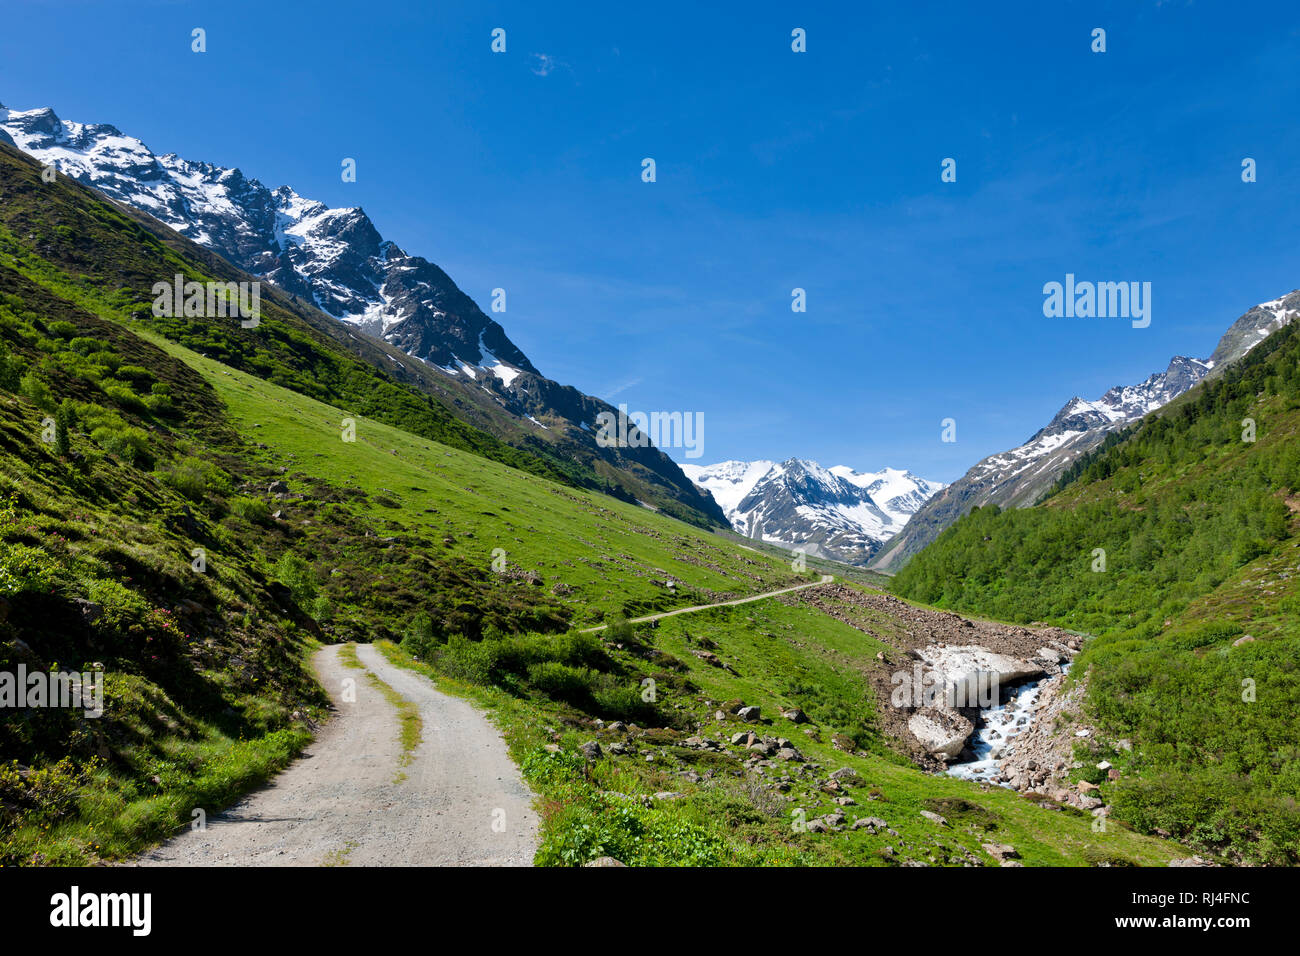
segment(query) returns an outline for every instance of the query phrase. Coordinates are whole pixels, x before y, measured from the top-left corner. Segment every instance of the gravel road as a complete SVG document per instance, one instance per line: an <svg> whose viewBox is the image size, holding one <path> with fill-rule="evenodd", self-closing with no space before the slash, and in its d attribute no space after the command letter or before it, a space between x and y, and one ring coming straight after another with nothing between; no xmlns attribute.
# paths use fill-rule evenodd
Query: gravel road
<svg viewBox="0 0 1300 956"><path fill-rule="evenodd" d="M531 806L533 796L510 759L500 734L484 715L463 700L440 693L425 677L390 665L372 645L358 645L358 657L365 667L418 707L423 721L422 738L407 766L398 765L402 755L396 711L360 670L342 665L337 644L318 651L313 660L319 679L334 701L335 714L304 753L270 783L219 814L209 813L206 831L188 831L134 860L136 865L189 866L357 865L362 866L445 865L531 865L536 849L537 818ZM344 680L355 680L355 702L344 701Z"/></svg>

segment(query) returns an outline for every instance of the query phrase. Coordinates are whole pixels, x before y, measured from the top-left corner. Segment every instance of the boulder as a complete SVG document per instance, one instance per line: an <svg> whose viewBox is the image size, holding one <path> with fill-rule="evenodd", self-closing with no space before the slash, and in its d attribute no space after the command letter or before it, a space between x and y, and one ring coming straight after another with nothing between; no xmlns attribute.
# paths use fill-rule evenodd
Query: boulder
<svg viewBox="0 0 1300 956"><path fill-rule="evenodd" d="M879 831L888 829L888 823L879 817L866 817L860 818L853 823L851 829L866 829L873 833Z"/></svg>
<svg viewBox="0 0 1300 956"><path fill-rule="evenodd" d="M908 722L908 729L921 745L931 754L952 758L960 754L974 730L972 722L960 714L951 710L929 707L921 710L912 715Z"/></svg>
<svg viewBox="0 0 1300 956"><path fill-rule="evenodd" d="M945 818L938 814L931 811L923 810L919 812L922 817L939 826L944 827L948 827L949 825Z"/></svg>
<svg viewBox="0 0 1300 956"><path fill-rule="evenodd" d="M1018 858L1018 853L1012 845L1006 844L984 843L981 845L985 852L998 861L1001 862L1006 860Z"/></svg>
<svg viewBox="0 0 1300 956"><path fill-rule="evenodd" d="M756 706L747 706L741 708L736 712L738 717L742 720L749 723L759 722L760 716L760 707Z"/></svg>

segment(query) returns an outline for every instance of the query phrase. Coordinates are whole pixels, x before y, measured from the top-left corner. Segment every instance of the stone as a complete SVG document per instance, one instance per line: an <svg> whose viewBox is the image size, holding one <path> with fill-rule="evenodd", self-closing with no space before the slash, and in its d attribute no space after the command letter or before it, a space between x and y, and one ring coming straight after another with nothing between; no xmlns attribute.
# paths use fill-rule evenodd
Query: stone
<svg viewBox="0 0 1300 956"><path fill-rule="evenodd" d="M588 761L593 761L599 759L602 755L603 751L599 743L593 740L582 744L579 748Z"/></svg>
<svg viewBox="0 0 1300 956"><path fill-rule="evenodd" d="M985 852L996 860L1000 862L1005 860L1018 858L1018 853L1012 845L1006 844L984 843L981 845Z"/></svg>
<svg viewBox="0 0 1300 956"><path fill-rule="evenodd" d="M888 825L886 821L877 817L860 818L853 823L851 829L866 829L873 833L882 830L888 829Z"/></svg>
<svg viewBox="0 0 1300 956"><path fill-rule="evenodd" d="M101 615L103 610L101 605L84 598L74 598L73 602L85 622L89 624L97 620Z"/></svg>
<svg viewBox="0 0 1300 956"><path fill-rule="evenodd" d="M742 720L749 723L759 722L760 716L760 707L756 706L747 706L740 708L737 712L737 716Z"/></svg>
<svg viewBox="0 0 1300 956"><path fill-rule="evenodd" d="M289 494L289 487L284 481L276 480L269 485L267 491L268 494Z"/></svg>
<svg viewBox="0 0 1300 956"><path fill-rule="evenodd" d="M857 781L859 778L859 774L854 768L848 767L843 767L829 774L831 779L839 781Z"/></svg>
<svg viewBox="0 0 1300 956"><path fill-rule="evenodd" d="M948 827L949 825L945 818L938 814L927 810L923 810L919 812L922 817L939 826L944 827Z"/></svg>
<svg viewBox="0 0 1300 956"><path fill-rule="evenodd" d="M971 721L955 711L932 707L927 707L913 714L908 721L908 730L929 753L953 759L960 754L974 730L974 726Z"/></svg>
<svg viewBox="0 0 1300 956"><path fill-rule="evenodd" d="M783 718L797 724L807 722L808 718L802 710L796 707L796 708L781 709L780 713Z"/></svg>
<svg viewBox="0 0 1300 956"><path fill-rule="evenodd" d="M585 863L583 867L625 867L625 864L613 857L607 856L602 856Z"/></svg>

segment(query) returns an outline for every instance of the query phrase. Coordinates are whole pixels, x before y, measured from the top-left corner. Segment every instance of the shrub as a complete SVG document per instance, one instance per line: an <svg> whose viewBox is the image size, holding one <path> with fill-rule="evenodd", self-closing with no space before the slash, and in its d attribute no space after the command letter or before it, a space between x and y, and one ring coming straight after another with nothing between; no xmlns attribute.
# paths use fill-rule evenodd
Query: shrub
<svg viewBox="0 0 1300 956"><path fill-rule="evenodd" d="M188 455L160 471L159 475L163 482L192 501L201 502L209 491L226 494L230 489L230 481L227 475L218 468L205 460Z"/></svg>
<svg viewBox="0 0 1300 956"><path fill-rule="evenodd" d="M554 661L543 661L529 666L527 673L528 681L532 688L550 698L575 704L581 704L590 698L593 688L593 672L587 668L578 668Z"/></svg>
<svg viewBox="0 0 1300 956"><path fill-rule="evenodd" d="M438 652L436 662L440 670L455 678L482 685L491 684L495 659L493 642L473 642L461 635L452 635L445 646Z"/></svg>
<svg viewBox="0 0 1300 956"><path fill-rule="evenodd" d="M273 569L273 574L276 580L288 587L296 603L302 608L308 608L316 596L317 590L316 576L313 568L305 559L291 552L286 551L277 562Z"/></svg>
<svg viewBox="0 0 1300 956"><path fill-rule="evenodd" d="M48 324L48 329L51 335L67 340L71 339L76 335L77 327L72 323L65 321L55 321Z"/></svg>
<svg viewBox="0 0 1300 956"><path fill-rule="evenodd" d="M49 592L55 583L59 564L42 549L26 545L0 541L0 593L9 594L24 592Z"/></svg>
<svg viewBox="0 0 1300 956"><path fill-rule="evenodd" d="M435 649L437 642L434 632L432 620L426 612L418 612L408 624L400 646L405 652L422 660L429 660Z"/></svg>
<svg viewBox="0 0 1300 956"><path fill-rule="evenodd" d="M145 467L152 463L153 457L149 450L149 436L143 430L130 426L115 427L111 425L103 425L92 430L91 439L107 451L132 464Z"/></svg>
<svg viewBox="0 0 1300 956"><path fill-rule="evenodd" d="M18 391L20 387L21 371L21 365L8 351L4 346L0 343L0 388L12 392Z"/></svg>
<svg viewBox="0 0 1300 956"><path fill-rule="evenodd" d="M129 387L118 383L111 382L102 384L101 387L105 395L121 406L136 411L142 411L146 409L145 401Z"/></svg>
<svg viewBox="0 0 1300 956"><path fill-rule="evenodd" d="M270 516L270 509L266 502L259 498L244 496L239 496L230 501L230 512L238 517L253 524L262 524L268 521Z"/></svg>
<svg viewBox="0 0 1300 956"><path fill-rule="evenodd" d="M20 384L21 394L32 404L41 410L52 411L57 407L53 394L42 378L36 372L32 371L21 377Z"/></svg>

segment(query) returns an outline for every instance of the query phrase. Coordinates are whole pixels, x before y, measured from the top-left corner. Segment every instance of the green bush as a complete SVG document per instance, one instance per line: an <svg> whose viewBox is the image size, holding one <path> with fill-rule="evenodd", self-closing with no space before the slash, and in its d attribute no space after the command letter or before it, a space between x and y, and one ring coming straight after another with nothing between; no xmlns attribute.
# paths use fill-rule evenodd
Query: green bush
<svg viewBox="0 0 1300 956"><path fill-rule="evenodd" d="M152 463L153 456L150 450L150 442L148 434L141 429L125 425L118 427L103 425L92 430L91 439L102 448L129 463L145 468Z"/></svg>
<svg viewBox="0 0 1300 956"><path fill-rule="evenodd" d="M543 661L529 666L527 672L528 683L535 690L553 699L576 704L580 704L589 700L593 689L593 672L587 668L579 668L555 661Z"/></svg>
<svg viewBox="0 0 1300 956"><path fill-rule="evenodd" d="M49 387L34 370L22 376L19 383L22 395L32 404L38 408L47 411L54 411L56 407L55 398Z"/></svg>
<svg viewBox="0 0 1300 956"><path fill-rule="evenodd" d="M229 476L208 461L191 456L187 456L160 469L159 476L163 482L192 501L202 502L209 492L221 495L229 493L231 486Z"/></svg>
<svg viewBox="0 0 1300 956"><path fill-rule="evenodd" d="M316 597L318 584L315 571L306 560L292 552L285 551L277 562L273 569L273 576L290 590L296 603L303 609L308 609Z"/></svg>
<svg viewBox="0 0 1300 956"><path fill-rule="evenodd" d="M0 593L11 594L26 592L46 593L50 591L58 579L59 563L42 549L22 544L0 541Z"/></svg>
<svg viewBox="0 0 1300 956"><path fill-rule="evenodd" d="M436 661L438 668L452 677L476 684L487 685L492 683L495 660L494 648L492 642L477 642L469 640L462 635L452 635L446 644L437 652Z"/></svg>
<svg viewBox="0 0 1300 956"><path fill-rule="evenodd" d="M232 514L252 524L265 524L270 518L270 510L268 505L263 499L245 496L239 496L232 499L229 506Z"/></svg>

